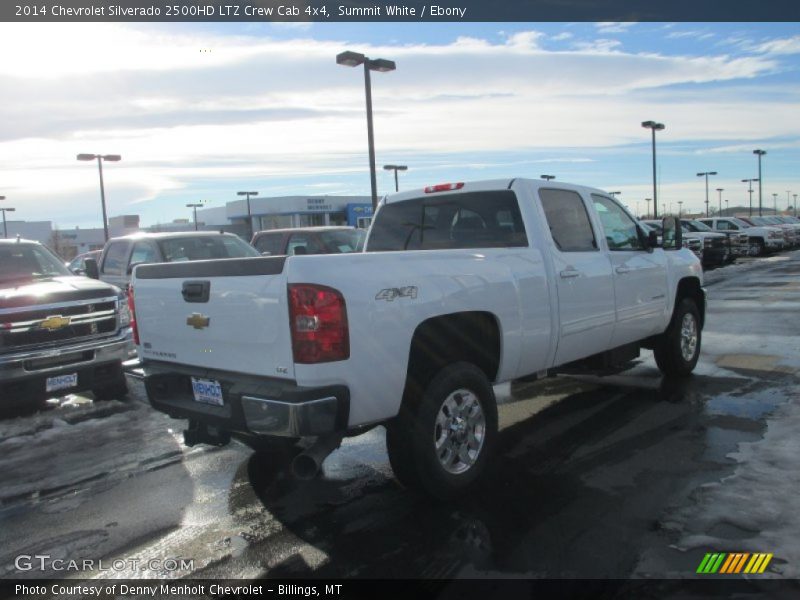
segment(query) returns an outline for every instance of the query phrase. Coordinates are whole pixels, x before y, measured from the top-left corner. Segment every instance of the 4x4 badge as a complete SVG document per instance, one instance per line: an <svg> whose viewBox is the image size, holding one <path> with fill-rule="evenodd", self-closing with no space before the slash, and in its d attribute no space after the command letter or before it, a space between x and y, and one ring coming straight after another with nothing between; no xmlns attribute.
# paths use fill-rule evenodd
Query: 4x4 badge
<svg viewBox="0 0 800 600"><path fill-rule="evenodd" d="M209 326L210 322L210 318L199 313L193 313L186 319L186 324L196 329L201 329Z"/></svg>

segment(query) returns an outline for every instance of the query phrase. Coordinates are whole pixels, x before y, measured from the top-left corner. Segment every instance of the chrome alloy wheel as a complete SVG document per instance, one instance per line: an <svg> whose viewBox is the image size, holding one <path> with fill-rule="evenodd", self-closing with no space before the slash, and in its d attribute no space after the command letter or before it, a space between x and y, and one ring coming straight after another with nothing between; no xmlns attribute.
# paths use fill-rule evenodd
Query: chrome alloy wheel
<svg viewBox="0 0 800 600"><path fill-rule="evenodd" d="M459 389L447 396L440 408L435 421L434 432L435 451L442 467L449 473L458 475L468 471L477 461L484 444L486 433L486 419L478 398L471 390Z"/></svg>
<svg viewBox="0 0 800 600"><path fill-rule="evenodd" d="M683 315L680 334L680 346L682 358L688 362L693 359L697 349L698 339L698 331L696 319L693 314L688 313Z"/></svg>

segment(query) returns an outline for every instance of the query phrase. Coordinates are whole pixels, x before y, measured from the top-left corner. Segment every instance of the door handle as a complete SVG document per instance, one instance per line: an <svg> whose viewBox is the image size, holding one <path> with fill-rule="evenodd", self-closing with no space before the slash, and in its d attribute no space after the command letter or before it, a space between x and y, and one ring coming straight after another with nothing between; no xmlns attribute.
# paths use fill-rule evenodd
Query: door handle
<svg viewBox="0 0 800 600"><path fill-rule="evenodd" d="M563 278L572 278L580 276L580 272L574 269L567 269L560 271L560 277Z"/></svg>
<svg viewBox="0 0 800 600"><path fill-rule="evenodd" d="M626 274L632 271L633 269L629 267L622 266L618 266L615 270L617 274Z"/></svg>

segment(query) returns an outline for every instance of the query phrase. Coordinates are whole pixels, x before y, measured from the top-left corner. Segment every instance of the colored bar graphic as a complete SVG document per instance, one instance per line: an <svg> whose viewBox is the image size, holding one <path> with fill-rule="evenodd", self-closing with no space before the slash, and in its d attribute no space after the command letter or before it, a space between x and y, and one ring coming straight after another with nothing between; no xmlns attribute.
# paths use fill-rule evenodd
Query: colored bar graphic
<svg viewBox="0 0 800 600"><path fill-rule="evenodd" d="M746 574L763 574L774 556L772 553L706 553L696 571L699 574L739 574L743 572Z"/></svg>

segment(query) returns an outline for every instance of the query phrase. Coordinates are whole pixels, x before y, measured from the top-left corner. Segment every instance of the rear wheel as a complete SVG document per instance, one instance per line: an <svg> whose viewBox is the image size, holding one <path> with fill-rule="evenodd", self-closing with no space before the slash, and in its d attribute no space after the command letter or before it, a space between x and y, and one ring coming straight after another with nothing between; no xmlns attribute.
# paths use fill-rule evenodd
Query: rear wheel
<svg viewBox="0 0 800 600"><path fill-rule="evenodd" d="M687 376L694 370L699 358L701 343L701 333L699 311L693 300L685 298L677 305L668 329L663 333L654 348L654 356L658 367L666 376Z"/></svg>
<svg viewBox="0 0 800 600"><path fill-rule="evenodd" d="M492 386L483 372L471 363L459 362L447 366L437 373L426 387L421 398L411 406L405 406L387 431L387 446L392 466L401 482L412 487L420 487L441 499L450 499L465 492L474 485L485 468L494 446L497 433L497 408Z"/></svg>

